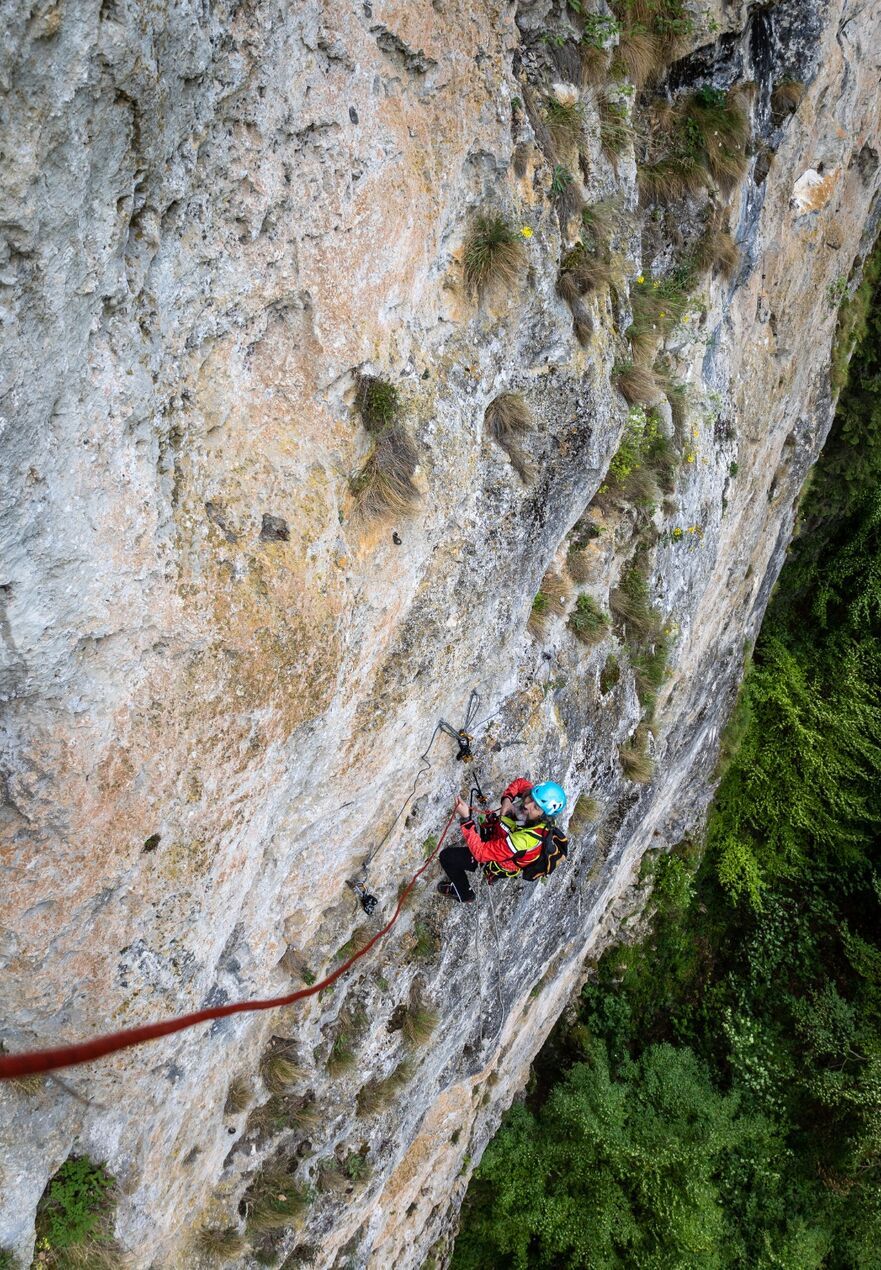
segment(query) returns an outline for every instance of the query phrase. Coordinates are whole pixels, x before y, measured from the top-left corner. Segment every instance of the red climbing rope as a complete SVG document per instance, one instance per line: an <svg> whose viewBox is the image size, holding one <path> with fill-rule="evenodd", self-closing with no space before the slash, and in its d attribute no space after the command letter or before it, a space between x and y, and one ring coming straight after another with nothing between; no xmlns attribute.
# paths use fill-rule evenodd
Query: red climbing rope
<svg viewBox="0 0 881 1270"><path fill-rule="evenodd" d="M454 809L435 847L401 893L394 913L389 922L372 937L364 947L357 951L324 979L288 995L267 999L251 1000L209 1008L160 1022L111 1033L77 1044L13 1055L0 1055L0 1080L41 1073L79 1064L174 1033L188 1029L202 1022L218 1019L245 1012L271 1009L288 1005L317 993L332 984L391 930L397 920L408 894L439 851L455 816Z"/></svg>

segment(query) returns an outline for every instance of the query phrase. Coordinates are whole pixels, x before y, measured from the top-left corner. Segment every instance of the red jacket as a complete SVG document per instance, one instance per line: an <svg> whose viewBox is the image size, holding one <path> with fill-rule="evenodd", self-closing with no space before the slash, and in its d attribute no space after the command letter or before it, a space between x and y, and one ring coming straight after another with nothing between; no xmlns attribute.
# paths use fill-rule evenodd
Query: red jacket
<svg viewBox="0 0 881 1270"><path fill-rule="evenodd" d="M462 823L461 828L464 841L475 860L483 864L495 863L500 866L503 872L516 873L523 867L536 859L540 853L544 834L542 826L538 825L529 828L519 825L513 817L504 816L484 825L479 830L472 817ZM530 793L534 783L524 778L517 778L506 787L502 797L511 799Z"/></svg>

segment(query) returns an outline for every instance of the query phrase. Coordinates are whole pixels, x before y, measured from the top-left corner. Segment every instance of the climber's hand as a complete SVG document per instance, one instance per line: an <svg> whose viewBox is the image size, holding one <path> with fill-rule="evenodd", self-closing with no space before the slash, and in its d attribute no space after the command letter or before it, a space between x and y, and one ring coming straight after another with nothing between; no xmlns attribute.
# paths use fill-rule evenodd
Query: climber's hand
<svg viewBox="0 0 881 1270"><path fill-rule="evenodd" d="M471 817L471 810L468 803L460 797L457 800L455 808L455 812L459 817L466 818Z"/></svg>
<svg viewBox="0 0 881 1270"><path fill-rule="evenodd" d="M511 799L507 797L503 797L501 802L500 813L501 816L510 816L513 810L513 803Z"/></svg>

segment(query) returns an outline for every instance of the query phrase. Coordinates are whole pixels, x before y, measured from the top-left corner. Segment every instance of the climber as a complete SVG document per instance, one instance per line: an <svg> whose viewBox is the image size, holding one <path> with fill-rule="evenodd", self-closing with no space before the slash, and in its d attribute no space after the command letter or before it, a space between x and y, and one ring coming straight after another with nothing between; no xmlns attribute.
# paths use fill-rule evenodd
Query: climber
<svg viewBox="0 0 881 1270"><path fill-rule="evenodd" d="M460 797L455 804L465 845L446 847L440 854L440 862L449 879L436 886L439 893L459 902L471 902L476 898L466 874L483 865L488 882L520 874L529 879L546 875L553 870L556 859L547 860L546 846L554 845L557 859L566 855L566 837L553 825L553 817L566 807L566 794L559 784L549 781L534 785L527 778L516 778L503 792L499 814L490 813L480 825L475 822L469 805ZM522 803L522 813L518 816L513 803L519 798Z"/></svg>

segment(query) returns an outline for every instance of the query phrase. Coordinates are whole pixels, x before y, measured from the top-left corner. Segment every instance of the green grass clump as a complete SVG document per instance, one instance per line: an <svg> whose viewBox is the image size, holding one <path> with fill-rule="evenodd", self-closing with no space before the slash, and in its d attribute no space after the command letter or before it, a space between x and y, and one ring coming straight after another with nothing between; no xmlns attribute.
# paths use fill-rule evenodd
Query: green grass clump
<svg viewBox="0 0 881 1270"><path fill-rule="evenodd" d="M367 1157L366 1151L350 1151L341 1162L342 1172L352 1181L359 1183L367 1182L372 1173L372 1167Z"/></svg>
<svg viewBox="0 0 881 1270"><path fill-rule="evenodd" d="M380 434L394 422L401 410L400 396L396 387L387 381L368 375L360 375L357 382L356 402L365 428L371 433Z"/></svg>
<svg viewBox="0 0 881 1270"><path fill-rule="evenodd" d="M352 1038L346 1029L341 1029L334 1038L327 1060L327 1069L330 1076L335 1077L350 1069L355 1065L356 1057Z"/></svg>
<svg viewBox="0 0 881 1270"><path fill-rule="evenodd" d="M478 215L465 242L463 268L466 287L473 293L480 292L489 281L497 281L507 287L513 287L523 260L522 238L500 213Z"/></svg>
<svg viewBox="0 0 881 1270"><path fill-rule="evenodd" d="M76 1259L78 1249L84 1252L92 1246L104 1245L105 1253L113 1243L110 1231L114 1201L114 1179L102 1164L97 1164L85 1157L70 1157L59 1169L50 1180L38 1204L35 1225L38 1246L51 1255L53 1265L61 1266L67 1258Z"/></svg>
<svg viewBox="0 0 881 1270"><path fill-rule="evenodd" d="M550 191L551 198L557 199L564 194L572 183L574 179L572 172L564 165L560 164L555 164L553 170Z"/></svg>
<svg viewBox="0 0 881 1270"><path fill-rule="evenodd" d="M418 959L432 961L436 958L441 943L436 932L426 921L417 920L414 926L415 943L413 949L413 956Z"/></svg>
<svg viewBox="0 0 881 1270"><path fill-rule="evenodd" d="M295 1183L287 1161L278 1159L264 1165L252 1182L244 1197L247 1213L247 1226L250 1231L261 1233L291 1227L305 1212L311 1202L311 1194Z"/></svg>
<svg viewBox="0 0 881 1270"><path fill-rule="evenodd" d="M567 623L568 627L581 642L589 646L599 643L606 635L609 624L609 617L589 595L582 594L578 598Z"/></svg>
<svg viewBox="0 0 881 1270"><path fill-rule="evenodd" d="M651 604L647 577L640 563L635 563L623 572L617 588L613 589L610 596L610 607L613 613L628 629L628 634L642 639L654 634L660 619Z"/></svg>
<svg viewBox="0 0 881 1270"><path fill-rule="evenodd" d="M617 488L621 488L625 482L638 467L646 462L659 432L659 427L656 414L646 410L640 405L634 405L630 408L619 447L610 463L607 480Z"/></svg>
<svg viewBox="0 0 881 1270"><path fill-rule="evenodd" d="M412 1079L414 1072L414 1065L408 1058L399 1063L387 1077L366 1083L358 1093L356 1101L359 1116L371 1116L389 1103L395 1094L407 1086Z"/></svg>

